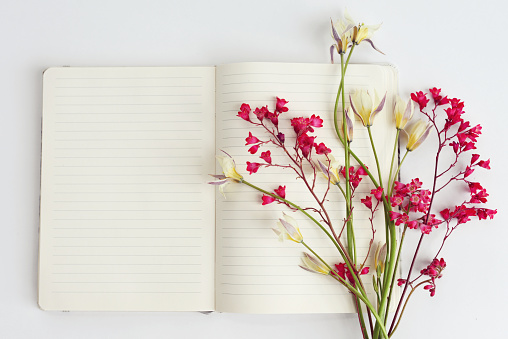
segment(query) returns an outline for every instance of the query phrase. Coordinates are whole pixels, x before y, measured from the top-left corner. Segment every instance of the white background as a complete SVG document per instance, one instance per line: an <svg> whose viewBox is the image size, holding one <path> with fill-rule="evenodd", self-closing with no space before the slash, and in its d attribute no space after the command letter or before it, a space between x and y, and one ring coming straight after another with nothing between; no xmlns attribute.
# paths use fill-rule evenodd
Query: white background
<svg viewBox="0 0 508 339"><path fill-rule="evenodd" d="M437 86L450 96L465 99L467 119L484 127L477 151L492 162L492 170L477 176L490 194L488 206L499 211L494 221L467 223L451 240L443 254L449 264L433 299L424 291L415 296L396 338L498 338L504 335L508 296L507 281L508 232L504 204L508 203L506 179L507 92L506 33L505 24L508 4L501 1L378 1L229 0L149 1L118 0L56 1L3 1L0 6L1 80L1 165L0 308L0 338L280 338L357 338L358 328L353 315L261 315L177 313L66 313L41 311L37 306L37 273L40 135L41 129L41 74L49 66L191 66L253 61L329 63L329 20L340 16L346 6L353 17L368 24L384 22L374 38L376 45L387 54L378 54L366 45L358 47L353 62L390 62L399 69L401 95L407 97L411 92ZM431 171L431 148L416 150L412 157L412 169L406 169L405 177L425 176L421 167ZM438 245L430 238L424 245L424 254L431 255L430 247Z"/></svg>

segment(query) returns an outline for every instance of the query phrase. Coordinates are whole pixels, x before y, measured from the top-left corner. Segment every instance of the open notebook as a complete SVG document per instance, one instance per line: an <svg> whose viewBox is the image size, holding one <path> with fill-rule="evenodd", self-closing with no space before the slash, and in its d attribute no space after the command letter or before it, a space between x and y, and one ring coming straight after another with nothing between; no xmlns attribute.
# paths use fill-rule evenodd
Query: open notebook
<svg viewBox="0 0 508 339"><path fill-rule="evenodd" d="M307 272L298 267L303 247L292 242L280 243L271 229L287 208L276 204L261 206L260 194L240 184L226 187L226 200L206 181L214 180L207 175L217 171L215 157L223 149L235 158L238 170L251 182L271 191L280 184L285 185L288 199L303 205L312 205L312 200L291 174L264 168L250 177L245 169L245 161L259 161L259 154L251 156L244 145L249 131L261 139L263 133L236 116L242 102L273 109L276 96L287 99L290 111L280 116L289 136L290 125L283 117L319 115L325 120L325 127L318 130L320 141L331 147L338 160L343 153L332 133L333 106L340 78L340 67L336 65L246 63L211 67L166 67L50 68L44 73L40 227L39 306L46 310L127 311L207 311L272 313L354 312L350 293L330 278ZM394 141L392 109L397 86L394 67L375 65L349 65L345 89L363 88L388 93L384 111L377 116L373 132L386 174ZM338 262L338 254L318 230L297 213L287 212L297 219L306 242L332 263ZM371 233L368 215L359 204L355 208L356 230L360 251L366 252ZM364 129L357 123L352 148L375 168ZM344 207L337 194L329 194L330 210L336 220L341 220ZM371 190L370 185L362 184L357 192L358 200ZM383 239L384 234L377 232L376 239ZM274 161L283 159L274 153ZM324 178L317 185L326 185Z"/></svg>

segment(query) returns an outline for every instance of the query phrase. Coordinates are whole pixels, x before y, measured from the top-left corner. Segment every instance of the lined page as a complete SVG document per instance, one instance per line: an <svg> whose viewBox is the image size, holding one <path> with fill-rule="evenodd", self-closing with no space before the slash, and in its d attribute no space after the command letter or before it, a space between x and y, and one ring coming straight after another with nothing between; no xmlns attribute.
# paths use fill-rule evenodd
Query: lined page
<svg viewBox="0 0 508 339"><path fill-rule="evenodd" d="M39 307L48 310L150 311L191 310L212 310L214 306L214 189L205 184L208 173L214 172L214 104L215 68L169 68L51 68L44 73L44 92L41 189Z"/></svg>
<svg viewBox="0 0 508 339"><path fill-rule="evenodd" d="M326 260L331 264L343 262L334 246L314 224L308 221L302 213L290 211L286 206L274 203L266 206L261 205L261 194L245 185L236 184L227 186L226 192L227 200L217 195L217 309L221 311L256 313L291 313L354 312L354 305L350 294L332 278L310 273L298 267L304 247L291 241L280 243L272 230L283 211L296 219L306 242ZM274 163L288 165L290 160L279 150L263 145L255 156L247 152L249 146L244 146L249 131L261 140L266 140L267 136L261 128L256 128L236 116L240 106L244 102L250 104L252 109L267 105L272 112L275 105L275 96L288 100L289 112L281 115L279 119L281 129L286 136L286 145L294 145L293 131L288 119L298 116L310 117L313 113L324 119L324 127L316 129L317 143L323 142L332 149L332 153L339 162L345 156L334 133L332 121L335 98L340 79L340 67L332 65L286 64L248 64L219 66L217 73L217 131L216 138L217 147L232 155L237 163L238 171L250 182L271 192L280 185L286 185L286 198L303 207L319 207L301 180L295 180L296 174L290 170L271 167L259 169L258 173L249 175L246 169L246 161L264 163L259 157L261 152L270 149ZM363 88L371 92L375 89L382 95L388 91L385 109L376 119L374 126L374 135L383 170L387 175L394 138L391 110L395 87L392 67L367 65L360 66L350 65L346 79L346 96L352 89ZM356 203L354 207L355 230L359 262L367 255L373 232L369 221L370 213L362 204ZM361 157L373 172L377 173L366 129L357 121L352 146L356 154ZM345 215L344 201L337 188L333 187L327 196L326 207L339 234ZM357 189L355 198L357 202L374 188L366 178ZM383 219L378 216L376 223L378 227L374 243L384 239ZM326 192L327 181L319 175L316 182L316 192ZM367 289L371 290L371 278L364 279ZM374 247L366 265L371 266Z"/></svg>

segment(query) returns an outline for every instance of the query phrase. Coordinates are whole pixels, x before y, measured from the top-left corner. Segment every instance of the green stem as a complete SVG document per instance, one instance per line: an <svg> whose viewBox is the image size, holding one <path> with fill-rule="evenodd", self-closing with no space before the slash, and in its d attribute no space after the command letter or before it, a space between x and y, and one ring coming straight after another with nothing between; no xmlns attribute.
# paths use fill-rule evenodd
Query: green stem
<svg viewBox="0 0 508 339"><path fill-rule="evenodd" d="M395 140L395 142L393 150L390 168L389 174L388 181L387 193L391 191L391 186L390 186L392 175L392 171L395 157L396 151L398 148L398 141L400 130L401 129L397 129Z"/></svg>
<svg viewBox="0 0 508 339"><path fill-rule="evenodd" d="M395 179L396 179L402 165L405 159L409 153L411 151L407 150L399 165L398 166L397 170L392 181L391 188L390 193L389 191L389 196L391 196L393 192L394 185Z"/></svg>
<svg viewBox="0 0 508 339"><path fill-rule="evenodd" d="M337 115L338 111L338 105L340 98L340 94L344 87L344 78L342 75L341 80L335 101L334 112L334 125L336 133L338 137L342 144L344 144L344 140L342 138L340 134L340 129L338 125ZM350 50L348 57L344 66L344 75L346 71L349 63L349 61L353 52L355 45L353 45ZM342 64L341 66L341 76L342 74Z"/></svg>
<svg viewBox="0 0 508 339"><path fill-rule="evenodd" d="M406 234L407 226L405 226L402 234L401 237L399 248L397 255L395 267L394 272L396 272L400 261L400 257L404 239ZM395 279L393 279L390 286L387 304L387 309L389 310L392 297L393 290L395 281ZM385 324L387 323L388 319L388 312L386 312L385 319Z"/></svg>
<svg viewBox="0 0 508 339"><path fill-rule="evenodd" d="M378 173L379 180L379 184L382 189L383 186L382 179L379 161L372 136L371 130L370 126L367 126L367 128L371 145L374 155Z"/></svg>
<svg viewBox="0 0 508 339"><path fill-rule="evenodd" d="M256 186L243 179L239 182L244 184L276 199L284 202L297 209L315 223L328 237L332 242L339 252L346 264L353 277L353 278L361 293L367 299L367 295L358 277L355 273L356 271L353 267L352 261L347 252L339 242L327 231L325 227L307 212L297 205L290 201L280 197L274 194Z"/></svg>

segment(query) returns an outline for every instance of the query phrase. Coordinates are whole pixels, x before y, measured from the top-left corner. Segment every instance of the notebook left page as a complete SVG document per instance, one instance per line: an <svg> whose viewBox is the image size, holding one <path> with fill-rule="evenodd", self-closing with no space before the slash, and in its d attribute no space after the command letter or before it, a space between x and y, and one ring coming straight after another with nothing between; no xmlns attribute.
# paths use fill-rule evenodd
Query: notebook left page
<svg viewBox="0 0 508 339"><path fill-rule="evenodd" d="M213 67L169 68L67 68L49 68L44 74L41 179L39 286L39 306L46 310L123 311L198 311L214 309L214 198L214 188L203 184L215 170L214 101L215 71Z"/></svg>

